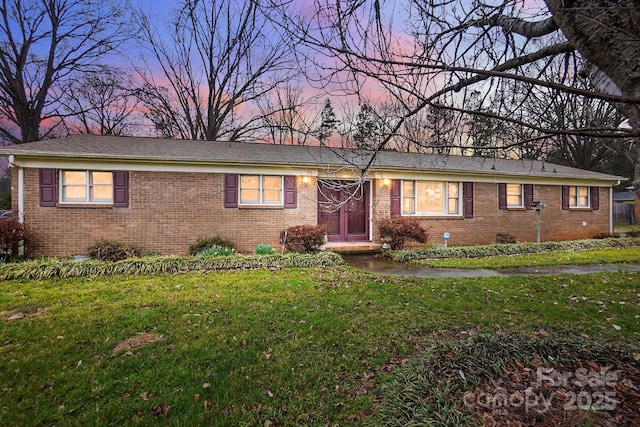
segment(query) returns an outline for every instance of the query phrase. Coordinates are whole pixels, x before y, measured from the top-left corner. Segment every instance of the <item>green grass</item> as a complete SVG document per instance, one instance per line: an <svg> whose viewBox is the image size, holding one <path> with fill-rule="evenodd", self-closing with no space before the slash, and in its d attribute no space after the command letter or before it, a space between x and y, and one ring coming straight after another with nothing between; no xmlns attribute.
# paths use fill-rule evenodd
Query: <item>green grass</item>
<svg viewBox="0 0 640 427"><path fill-rule="evenodd" d="M627 248L598 249L573 251L558 251L534 254L510 255L477 258L435 259L413 261L412 264L439 268L487 269L497 269L542 266L609 264L640 263L640 247Z"/></svg>
<svg viewBox="0 0 640 427"><path fill-rule="evenodd" d="M640 273L630 273L459 279L416 279L383 277L340 266L321 268L197 273L7 281L0 283L0 386L3 392L0 404L0 425L271 425L357 425L379 421L375 390L392 380L384 368L392 360L416 354L417 350L430 343L432 334L461 329L527 334L544 330L552 334L584 334L603 342L623 340L638 342L640 310ZM118 343L144 332L161 334L163 339L132 350L112 354ZM7 318L18 311L27 317L8 322Z"/></svg>

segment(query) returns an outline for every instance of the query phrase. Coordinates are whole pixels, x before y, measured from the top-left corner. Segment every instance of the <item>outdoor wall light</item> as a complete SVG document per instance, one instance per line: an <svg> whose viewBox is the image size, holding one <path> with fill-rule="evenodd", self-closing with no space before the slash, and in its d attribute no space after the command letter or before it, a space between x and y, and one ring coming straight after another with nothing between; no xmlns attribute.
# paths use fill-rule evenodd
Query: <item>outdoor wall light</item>
<svg viewBox="0 0 640 427"><path fill-rule="evenodd" d="M311 180L309 176L303 176L302 179L302 183L305 184L309 184Z"/></svg>
<svg viewBox="0 0 640 427"><path fill-rule="evenodd" d="M382 179L382 187L390 187L391 183L391 180L389 179Z"/></svg>

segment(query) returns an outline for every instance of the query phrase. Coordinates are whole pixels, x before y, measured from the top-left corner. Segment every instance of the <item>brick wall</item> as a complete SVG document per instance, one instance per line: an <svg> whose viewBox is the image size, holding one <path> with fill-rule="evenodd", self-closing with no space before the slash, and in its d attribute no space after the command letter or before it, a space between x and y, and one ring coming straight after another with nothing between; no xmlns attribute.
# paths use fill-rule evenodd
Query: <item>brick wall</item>
<svg viewBox="0 0 640 427"><path fill-rule="evenodd" d="M209 173L129 172L129 208L119 208L81 205L50 207L39 207L38 169L26 169L25 174L25 221L33 236L32 243L26 248L29 256L63 256L86 253L86 248L101 239L112 239L136 245L148 252L183 255L187 253L188 247L198 239L218 235L234 242L239 251L249 252L259 243L268 243L279 248L279 232L287 226L317 223L315 178L306 184L298 177L297 209L271 208L242 208L224 209L223 204L223 174ZM512 234L520 241L535 241L535 213L531 210L516 210L502 211L498 209L497 184L474 183L474 215L473 219L424 217L420 220L430 233L429 243L442 243L443 231L450 231L450 244L480 244L493 242L497 232ZM609 188L600 188L600 209L562 211L561 206L561 186L547 186L535 185L534 200L543 200L548 206L541 213L541 237L543 241L583 238L609 232ZM382 180L373 180L372 216L374 220L390 216L390 188L382 185ZM379 235L374 225L374 241L379 241ZM13 184L17 186L17 173L14 169ZM15 190L13 206L17 206Z"/></svg>
<svg viewBox="0 0 640 427"><path fill-rule="evenodd" d="M448 230L450 234L449 244L487 244L495 241L496 233L507 233L515 236L518 241L535 241L535 211L522 209L516 210L498 210L498 185L494 183L474 183L474 217L469 219L458 217L451 218L443 217L420 217L421 223L429 232L429 243L439 244L443 242L443 233ZM534 200L543 200L547 207L541 211L541 241L590 238L599 233L609 233L609 188L600 187L600 209L562 210L561 202L562 186L534 185ZM390 200L389 188L383 188L378 181L375 189L380 198L374 208L374 218L383 218L389 215L389 204L383 202ZM374 240L379 240L379 234L374 226Z"/></svg>
<svg viewBox="0 0 640 427"><path fill-rule="evenodd" d="M49 207L39 207L38 170L28 168L25 172L25 222L29 227L33 236L32 244L28 247L28 254L32 256L46 255L61 256L86 253L86 248L101 239L110 239L140 246L144 251L183 255L188 253L188 247L198 239L218 235L233 242L238 250L249 252L258 244L264 242L279 248L279 233L287 225L316 224L315 195L315 183L307 184L298 181L298 203L296 209L270 208L246 208L224 209L223 204L223 174L204 173L129 172L129 208L95 207L84 205Z"/></svg>

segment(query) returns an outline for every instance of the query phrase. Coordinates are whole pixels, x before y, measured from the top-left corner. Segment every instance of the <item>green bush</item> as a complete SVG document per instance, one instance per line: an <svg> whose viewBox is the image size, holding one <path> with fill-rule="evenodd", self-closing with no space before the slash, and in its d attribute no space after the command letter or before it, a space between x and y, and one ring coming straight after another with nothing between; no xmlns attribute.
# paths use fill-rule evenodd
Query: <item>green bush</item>
<svg viewBox="0 0 640 427"><path fill-rule="evenodd" d="M398 251L391 254L393 259L400 262L407 262L415 260L446 258L474 258L504 255L514 255L538 253L553 251L600 249L620 247L620 248L640 246L640 238L609 238L607 239L592 239L569 241L534 243L501 244L469 246L456 246L450 247L434 246L422 248L415 250Z"/></svg>
<svg viewBox="0 0 640 427"><path fill-rule="evenodd" d="M199 257L226 256L236 255L236 251L232 248L217 246L213 246L205 249L201 251L196 255Z"/></svg>
<svg viewBox="0 0 640 427"><path fill-rule="evenodd" d="M112 262L119 261L129 258L135 257L139 257L142 255L142 251L138 247L120 242L105 240L100 240L95 244L88 248L87 252L90 258L96 260Z"/></svg>
<svg viewBox="0 0 640 427"><path fill-rule="evenodd" d="M9 259L17 257L20 241L26 241L27 234L25 226L16 219L2 219L0 222L0 259Z"/></svg>
<svg viewBox="0 0 640 427"><path fill-rule="evenodd" d="M625 233L627 237L640 237L640 230L630 230L632 231L628 231Z"/></svg>
<svg viewBox="0 0 640 427"><path fill-rule="evenodd" d="M287 250L302 253L316 253L324 243L326 230L323 226L305 225L299 225L297 226L293 226L281 231L280 236L280 242L284 245Z"/></svg>
<svg viewBox="0 0 640 427"><path fill-rule="evenodd" d="M61 278L99 276L157 274L172 274L196 271L200 272L205 271L249 269L266 269L273 270L287 268L305 268L330 266L344 264L341 256L332 252L323 252L318 254L292 254L260 256L256 255L247 255L208 257L177 257L173 256L127 259L116 262L107 262L90 260L84 261L45 259L15 263L0 264L0 280L36 279L41 280L59 277Z"/></svg>
<svg viewBox="0 0 640 427"><path fill-rule="evenodd" d="M379 229L380 234L383 241L388 241L392 250L399 250L403 248L406 241L426 242L428 235L426 230L422 227L417 219L409 217L398 217L394 218L387 218L376 221Z"/></svg>
<svg viewBox="0 0 640 427"><path fill-rule="evenodd" d="M516 243L516 239L513 235L506 233L497 233L496 236L496 241L494 241L498 244L511 244Z"/></svg>
<svg viewBox="0 0 640 427"><path fill-rule="evenodd" d="M215 247L223 247L231 249L235 248L233 243L230 241L225 239L218 235L215 236L201 239L189 246L189 255L196 255L208 248Z"/></svg>
<svg viewBox="0 0 640 427"><path fill-rule="evenodd" d="M274 247L268 244L264 243L260 243L255 247L253 252L256 254L261 255L269 255L277 253Z"/></svg>

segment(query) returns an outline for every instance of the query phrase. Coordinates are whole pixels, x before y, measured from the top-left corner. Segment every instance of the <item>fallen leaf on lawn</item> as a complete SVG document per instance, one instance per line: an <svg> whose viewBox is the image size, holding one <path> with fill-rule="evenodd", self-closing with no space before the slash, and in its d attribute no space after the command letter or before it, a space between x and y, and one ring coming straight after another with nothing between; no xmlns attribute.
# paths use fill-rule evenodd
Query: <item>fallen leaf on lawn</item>
<svg viewBox="0 0 640 427"><path fill-rule="evenodd" d="M272 398L274 397L273 393L271 391L267 390L267 392L266 392L269 397Z"/></svg>
<svg viewBox="0 0 640 427"><path fill-rule="evenodd" d="M163 415L164 417L168 417L170 412L170 407L167 406L163 404L159 404L155 406L152 409L153 414L159 416L159 415Z"/></svg>
<svg viewBox="0 0 640 427"><path fill-rule="evenodd" d="M148 393L146 392L144 392L139 395L140 399L142 399L144 401L148 400Z"/></svg>
<svg viewBox="0 0 640 427"><path fill-rule="evenodd" d="M620 331L622 329L621 326L617 325L618 324L614 324L612 325L615 330Z"/></svg>
<svg viewBox="0 0 640 427"><path fill-rule="evenodd" d="M211 384L209 383L204 383L202 387L206 389L211 387Z"/></svg>

